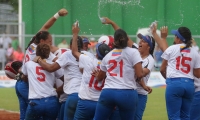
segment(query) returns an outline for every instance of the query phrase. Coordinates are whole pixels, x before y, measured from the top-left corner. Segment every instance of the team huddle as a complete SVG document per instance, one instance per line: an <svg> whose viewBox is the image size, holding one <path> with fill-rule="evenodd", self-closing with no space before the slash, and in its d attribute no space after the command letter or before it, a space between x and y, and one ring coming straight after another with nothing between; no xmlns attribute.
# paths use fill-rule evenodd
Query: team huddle
<svg viewBox="0 0 200 120"><path fill-rule="evenodd" d="M175 36L174 41L174 45L168 47L166 40L168 33L167 27L161 27L161 38L156 32L157 28L157 24L150 27L152 36L139 34L137 36L140 40L139 44L134 43L128 36L126 32L119 27L115 22L106 17L102 23L111 25L115 31L113 37L109 36L108 39L99 39L96 49L96 55L84 50L83 47L83 39L78 35L80 30L78 23L73 24L72 29L73 36L70 42L70 49L60 49L52 45L52 38L48 30L60 16L65 16L69 12L65 9L61 9L53 17L49 19L32 39L26 49L25 59L22 63L15 61L6 65L5 72L8 77L17 79L16 90L20 105L20 120L108 120L141 120L146 107L147 99L147 95L152 92L152 88L146 85L154 66L154 59L153 54L156 42L163 52L162 56L163 60L160 71L163 77L166 78L166 106L169 120L200 120L200 115L198 112L200 109L200 79L200 60L199 62L200 55L191 47L192 36L190 30L186 27L181 27L177 30L171 31Z"/></svg>

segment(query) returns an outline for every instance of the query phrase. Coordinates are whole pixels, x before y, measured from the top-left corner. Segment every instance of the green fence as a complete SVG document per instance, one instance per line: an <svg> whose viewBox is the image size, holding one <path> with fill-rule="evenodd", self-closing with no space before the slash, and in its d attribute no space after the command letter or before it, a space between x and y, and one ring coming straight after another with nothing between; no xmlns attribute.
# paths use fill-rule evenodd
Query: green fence
<svg viewBox="0 0 200 120"><path fill-rule="evenodd" d="M77 20L79 20L81 30L80 34L85 35L100 35L104 34L108 35L112 35L114 31L110 26L102 25L99 19L99 16L107 16L113 20L130 35L135 35L137 30L140 28L148 27L154 20L158 20L159 27L165 25L169 26L169 30L176 29L181 26L186 26L190 28L193 35L199 35L200 31L199 21L200 19L200 0L138 0L22 0L22 18L26 25L25 29L27 34L35 34L48 19L57 11L61 8L65 8L70 12L67 16L63 18L59 18L55 24L50 30L51 34L67 35L71 35L71 25ZM173 39L170 39L169 42L171 44ZM196 43L200 44L199 39Z"/></svg>

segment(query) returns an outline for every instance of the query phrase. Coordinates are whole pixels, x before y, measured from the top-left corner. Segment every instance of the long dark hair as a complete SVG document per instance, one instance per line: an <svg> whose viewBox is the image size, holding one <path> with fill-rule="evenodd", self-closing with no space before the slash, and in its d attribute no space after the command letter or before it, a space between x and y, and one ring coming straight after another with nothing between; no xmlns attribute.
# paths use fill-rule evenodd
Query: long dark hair
<svg viewBox="0 0 200 120"><path fill-rule="evenodd" d="M41 31L37 33L30 41L27 47L26 46L26 51L30 45L34 42L36 43L34 44L39 44L41 39L45 40L48 39L48 35L51 34L47 31Z"/></svg>
<svg viewBox="0 0 200 120"><path fill-rule="evenodd" d="M155 41L153 37L151 35L150 37L152 41L152 50L151 48L149 52L152 56L153 58L153 55L155 47Z"/></svg>
<svg viewBox="0 0 200 120"><path fill-rule="evenodd" d="M185 41L182 41L187 45L185 47L180 50L181 51L192 46L192 39L191 30L190 32L189 28L185 27L179 27L178 31L181 35L182 36L184 37Z"/></svg>
<svg viewBox="0 0 200 120"><path fill-rule="evenodd" d="M127 47L128 38L127 34L124 30L120 29L119 29L115 31L114 36L114 40L113 44L114 48L122 49L126 47Z"/></svg>
<svg viewBox="0 0 200 120"><path fill-rule="evenodd" d="M79 51L80 53L83 48L83 42L81 37L79 35L77 38L78 51ZM70 45L72 45L72 43L73 37L70 41Z"/></svg>

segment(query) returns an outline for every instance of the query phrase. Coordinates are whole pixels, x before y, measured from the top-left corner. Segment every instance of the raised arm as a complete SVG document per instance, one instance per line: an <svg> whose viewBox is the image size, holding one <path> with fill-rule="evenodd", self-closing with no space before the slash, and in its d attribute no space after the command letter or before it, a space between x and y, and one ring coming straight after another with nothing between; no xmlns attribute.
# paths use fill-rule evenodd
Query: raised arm
<svg viewBox="0 0 200 120"><path fill-rule="evenodd" d="M60 16L64 16L68 14L68 11L67 10L63 8L64 9L61 9L52 17L45 23L39 31L48 31L49 28L50 30L50 28Z"/></svg>
<svg viewBox="0 0 200 120"><path fill-rule="evenodd" d="M115 23L115 22L110 19L106 17L103 17L104 21L103 20L102 24L108 24L112 25L112 26L115 31L121 28ZM128 40L129 38L128 43L128 47L132 47L133 43L134 43L130 38L128 35Z"/></svg>
<svg viewBox="0 0 200 120"><path fill-rule="evenodd" d="M102 24L108 24L112 25L112 26L115 31L121 28L115 23L115 22L110 19L106 17L103 17L104 21L103 20Z"/></svg>
<svg viewBox="0 0 200 120"><path fill-rule="evenodd" d="M153 25L154 26L150 29L152 29L152 34L156 42L160 48L163 52L168 48L168 45L166 39L168 34L168 30L167 26L165 26L161 27L160 32L161 30L161 37L159 37L156 31L157 29L157 24Z"/></svg>
<svg viewBox="0 0 200 120"><path fill-rule="evenodd" d="M78 26L78 22L77 21L75 25L73 25L72 30L73 34L72 47L72 53L74 57L78 60L79 60L79 58L81 54L82 53L78 52L78 48L77 41L79 30L80 30Z"/></svg>

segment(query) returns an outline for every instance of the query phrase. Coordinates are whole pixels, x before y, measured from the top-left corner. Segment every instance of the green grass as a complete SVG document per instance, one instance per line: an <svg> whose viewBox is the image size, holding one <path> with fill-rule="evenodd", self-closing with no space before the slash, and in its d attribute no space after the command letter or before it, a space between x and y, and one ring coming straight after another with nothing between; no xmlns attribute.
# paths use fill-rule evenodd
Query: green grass
<svg viewBox="0 0 200 120"><path fill-rule="evenodd" d="M17 96L15 90L15 88L0 88L0 109L2 109L14 111L19 111L19 105Z"/></svg>
<svg viewBox="0 0 200 120"><path fill-rule="evenodd" d="M146 108L144 113L143 120L167 120L167 115L165 103L165 88L153 88L153 92L152 93L148 95L148 99ZM0 88L0 109L4 109L14 111L19 111L19 107L18 100L16 95L15 90L14 88Z"/></svg>
<svg viewBox="0 0 200 120"><path fill-rule="evenodd" d="M166 120L168 119L166 110L165 99L165 88L153 88L153 92L152 93L148 95L148 99L146 108L143 116L143 120Z"/></svg>

